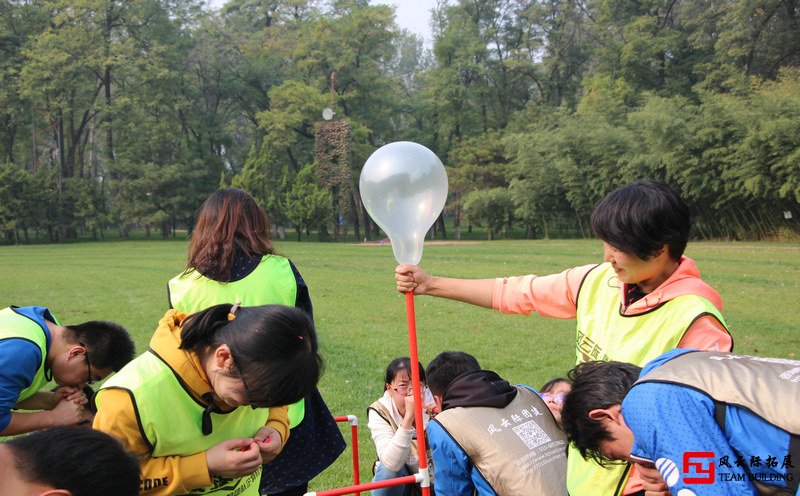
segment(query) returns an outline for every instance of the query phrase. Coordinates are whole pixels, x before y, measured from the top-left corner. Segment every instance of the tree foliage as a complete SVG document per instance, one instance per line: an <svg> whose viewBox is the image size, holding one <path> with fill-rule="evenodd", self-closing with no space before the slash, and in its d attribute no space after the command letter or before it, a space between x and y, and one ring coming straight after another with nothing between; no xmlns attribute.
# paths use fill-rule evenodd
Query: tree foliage
<svg viewBox="0 0 800 496"><path fill-rule="evenodd" d="M219 12L204 10L201 0L1 0L0 15L0 231L5 242L64 241L84 235L102 240L105 230L116 227L124 237L133 226L168 237L179 227L191 228L197 205L220 184L246 188L264 205L279 233L287 226L336 238L352 225L358 239L378 235L359 200L359 168L377 147L402 138L426 145L445 161L452 189L444 214L455 220L457 237L462 223L484 224L495 237L514 225L530 236L589 236L588 218L597 201L616 187L643 176L667 181L691 204L697 237L795 239L800 229L800 13L795 3L775 0L646 0L638 2L615 0L439 0L433 3L433 46L397 26L391 7L362 0L229 0ZM336 114L327 124L320 119L324 107Z"/></svg>

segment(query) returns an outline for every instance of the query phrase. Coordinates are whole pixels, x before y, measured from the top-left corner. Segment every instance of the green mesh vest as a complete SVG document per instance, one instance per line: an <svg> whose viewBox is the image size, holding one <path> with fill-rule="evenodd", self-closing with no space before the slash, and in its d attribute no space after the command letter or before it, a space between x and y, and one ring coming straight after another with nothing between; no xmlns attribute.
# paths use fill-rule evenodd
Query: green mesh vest
<svg viewBox="0 0 800 496"><path fill-rule="evenodd" d="M20 338L31 342L38 346L41 352L41 360L35 373L32 383L20 393L17 402L22 401L30 397L49 382L45 375L45 360L47 352L47 338L45 333L38 323L23 315L16 313L11 307L0 310L0 339Z"/></svg>
<svg viewBox="0 0 800 496"><path fill-rule="evenodd" d="M137 415L142 436L150 448L152 457L169 456L186 456L201 452L225 440L253 435L266 424L269 416L269 408L240 407L226 413L211 413L212 431L207 435L202 434L202 417L206 406L196 400L185 390L170 367L149 350L135 359L106 382L97 398L98 407L102 408L103 390L112 388L125 390L131 395ZM192 491L191 495L236 496L258 496L261 467L255 473L241 478L228 478L217 476L212 478L212 486Z"/></svg>
<svg viewBox="0 0 800 496"><path fill-rule="evenodd" d="M170 302L172 307L182 311L193 313L217 304L240 302L242 306L255 306L269 304L295 305L297 288L296 281L288 259L275 255L265 255L255 269L245 277L237 281L222 283L206 277L196 271L180 274L168 282Z"/></svg>
<svg viewBox="0 0 800 496"><path fill-rule="evenodd" d="M622 302L620 298L620 284L611 265L604 263L591 270L581 285L577 305L577 363L594 360L613 360L632 363L641 366L665 352L677 346L687 330L696 319L705 315L712 315L725 325L723 318L714 305L705 298L695 295L683 295L660 304L641 314L629 316L622 314ZM603 467L592 461L585 461L576 450L570 446L567 477L569 493L573 496L601 496L622 494L629 471L629 465L620 463Z"/></svg>
<svg viewBox="0 0 800 496"><path fill-rule="evenodd" d="M255 269L245 277L237 281L222 283L206 277L196 271L178 275L168 282L170 302L172 307L182 311L193 313L217 304L240 302L242 306L256 306L270 304L278 304L294 306L296 302L297 285L295 277L288 259L277 255L265 255ZM297 425L304 419L304 399L289 406L288 414L291 428Z"/></svg>

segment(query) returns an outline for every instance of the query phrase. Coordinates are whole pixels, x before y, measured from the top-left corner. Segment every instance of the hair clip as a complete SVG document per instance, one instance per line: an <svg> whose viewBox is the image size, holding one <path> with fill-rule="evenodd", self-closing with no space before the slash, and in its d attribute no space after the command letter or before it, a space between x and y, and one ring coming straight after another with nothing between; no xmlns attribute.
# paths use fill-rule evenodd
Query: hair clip
<svg viewBox="0 0 800 496"><path fill-rule="evenodd" d="M300 341L304 340L303 336L299 335L297 336Z"/></svg>
<svg viewBox="0 0 800 496"><path fill-rule="evenodd" d="M233 321L236 317L235 312L240 308L241 304L241 302L236 302L231 308L228 315L228 321Z"/></svg>

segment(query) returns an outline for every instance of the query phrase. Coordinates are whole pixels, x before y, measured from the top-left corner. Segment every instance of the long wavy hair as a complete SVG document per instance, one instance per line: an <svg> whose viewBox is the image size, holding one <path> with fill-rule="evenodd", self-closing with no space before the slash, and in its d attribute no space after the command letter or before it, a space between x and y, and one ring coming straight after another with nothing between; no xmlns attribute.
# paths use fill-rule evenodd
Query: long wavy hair
<svg viewBox="0 0 800 496"><path fill-rule="evenodd" d="M256 257L274 253L269 237L270 226L268 216L252 196L242 189L226 188L215 191L200 207L188 251L187 273L196 270L203 274L221 282L230 281L231 268L237 256Z"/></svg>

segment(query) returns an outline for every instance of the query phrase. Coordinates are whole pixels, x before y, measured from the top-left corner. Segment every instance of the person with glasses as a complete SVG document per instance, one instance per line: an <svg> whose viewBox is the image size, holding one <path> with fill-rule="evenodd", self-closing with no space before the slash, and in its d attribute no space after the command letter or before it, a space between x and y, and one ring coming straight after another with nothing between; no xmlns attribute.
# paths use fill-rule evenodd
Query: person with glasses
<svg viewBox="0 0 800 496"><path fill-rule="evenodd" d="M279 305L240 307L227 303L213 306L194 315L170 309L161 320L150 342L148 351L136 358L98 391L96 399L98 409L93 426L117 438L140 459L142 472L142 492L147 495L200 494L258 496L262 465L275 457L287 440L289 426L285 415L271 416L272 408L295 402L315 389L323 368L313 323L306 313L294 307Z"/></svg>
<svg viewBox="0 0 800 496"><path fill-rule="evenodd" d="M559 425L561 425L561 413L566 395L571 391L571 381L562 377L558 377L549 381L542 386L539 391L539 395L547 405Z"/></svg>
<svg viewBox="0 0 800 496"><path fill-rule="evenodd" d="M414 402L412 388L410 357L399 357L390 362L385 372L384 395L368 407L368 425L378 456L375 466L374 482L415 474L419 471L419 465L414 414ZM411 485L405 485L372 490L373 496L409 496L419 492L419 486ZM422 365L418 363L424 403L423 411L423 422L426 427L433 404L433 399L425 384L425 373Z"/></svg>
<svg viewBox="0 0 800 496"><path fill-rule="evenodd" d="M84 410L88 400L82 388L119 370L134 357L134 345L127 331L116 323L102 321L92 321L74 325L62 325L47 308L39 306L18 307L12 306L0 310L0 436L16 435L55 426L74 426L84 420ZM52 380L59 386L53 392L43 388Z"/></svg>

